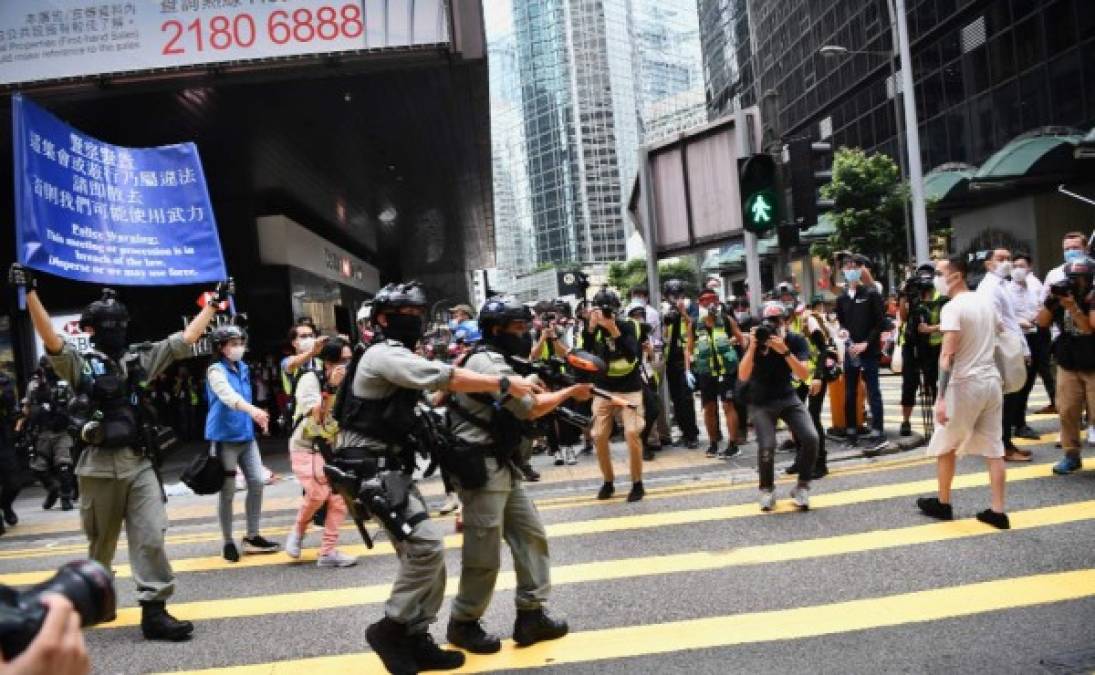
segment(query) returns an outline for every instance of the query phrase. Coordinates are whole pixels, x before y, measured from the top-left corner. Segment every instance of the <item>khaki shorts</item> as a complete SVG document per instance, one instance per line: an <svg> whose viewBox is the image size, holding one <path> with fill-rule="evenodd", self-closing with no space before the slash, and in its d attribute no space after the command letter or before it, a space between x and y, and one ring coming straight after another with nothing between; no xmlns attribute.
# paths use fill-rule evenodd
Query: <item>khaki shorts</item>
<svg viewBox="0 0 1095 675"><path fill-rule="evenodd" d="M989 458L999 458L1004 456L1002 431L1003 393L999 377L967 379L959 382L952 382L946 394L946 405L948 420L946 426L937 426L931 438L926 452L928 456L937 457L956 449L959 455L977 455Z"/></svg>
<svg viewBox="0 0 1095 675"><path fill-rule="evenodd" d="M611 433L613 415L619 412L625 433L637 435L641 433L645 423L642 391L634 392L612 392L615 396L635 405L635 409L614 405L609 401L600 397L594 397L592 401L592 433L595 438Z"/></svg>

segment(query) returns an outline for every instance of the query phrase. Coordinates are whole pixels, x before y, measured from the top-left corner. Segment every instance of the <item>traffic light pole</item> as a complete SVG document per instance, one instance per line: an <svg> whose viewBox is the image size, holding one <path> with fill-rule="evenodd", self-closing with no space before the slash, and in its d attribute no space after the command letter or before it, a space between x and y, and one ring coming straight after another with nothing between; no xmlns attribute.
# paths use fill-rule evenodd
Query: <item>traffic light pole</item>
<svg viewBox="0 0 1095 675"><path fill-rule="evenodd" d="M761 284L760 263L757 247L757 235L743 228L745 252L746 276L748 287L748 296L751 310L759 316L762 292ZM748 121L745 112L739 108L735 113L735 124L737 152L738 157L746 157L754 153L754 137L747 125Z"/></svg>
<svg viewBox="0 0 1095 675"><path fill-rule="evenodd" d="M913 214L913 233L916 264L930 260L929 242L918 127L913 79L911 54L907 24L906 0L894 0L894 6L900 56L901 60L902 88L908 157L909 177Z"/></svg>

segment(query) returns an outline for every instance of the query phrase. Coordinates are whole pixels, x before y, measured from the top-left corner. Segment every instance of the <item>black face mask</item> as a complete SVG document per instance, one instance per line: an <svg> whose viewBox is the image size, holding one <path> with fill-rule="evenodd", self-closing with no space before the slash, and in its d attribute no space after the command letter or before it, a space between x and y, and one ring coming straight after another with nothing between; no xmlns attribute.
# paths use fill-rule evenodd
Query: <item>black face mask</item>
<svg viewBox="0 0 1095 675"><path fill-rule="evenodd" d="M383 331L385 337L401 342L408 349L413 350L424 334L424 325L422 317L408 314L387 314L387 325Z"/></svg>
<svg viewBox="0 0 1095 675"><path fill-rule="evenodd" d="M509 356L516 356L522 358L527 358L532 350L533 342L531 335L529 333L525 333L519 336L503 332L491 337L491 343L499 350Z"/></svg>
<svg viewBox="0 0 1095 675"><path fill-rule="evenodd" d="M91 339L96 349L109 356L116 359L125 353L127 345L127 337L125 328L97 329Z"/></svg>

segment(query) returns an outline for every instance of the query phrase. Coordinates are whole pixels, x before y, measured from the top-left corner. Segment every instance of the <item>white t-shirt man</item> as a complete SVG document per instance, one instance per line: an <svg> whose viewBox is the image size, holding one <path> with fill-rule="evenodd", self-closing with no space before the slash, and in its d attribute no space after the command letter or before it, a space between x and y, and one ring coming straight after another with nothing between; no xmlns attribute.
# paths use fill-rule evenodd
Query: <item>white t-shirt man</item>
<svg viewBox="0 0 1095 675"><path fill-rule="evenodd" d="M947 424L936 427L926 451L929 456L939 456L956 450L960 454L980 455L991 459L1004 456L1002 437L1002 408L1003 398L999 372L995 365L994 354L997 317L993 302L982 293L962 292L942 307L940 325L943 333L956 332L958 336L950 383L946 394Z"/></svg>
<svg viewBox="0 0 1095 675"><path fill-rule="evenodd" d="M978 286L976 293L992 300L996 313L1003 325L1004 330L1014 334L1020 340L1024 355L1029 357L1029 349L1017 319L1011 297L1006 289L1005 281L989 270ZM995 327L990 333L995 336Z"/></svg>

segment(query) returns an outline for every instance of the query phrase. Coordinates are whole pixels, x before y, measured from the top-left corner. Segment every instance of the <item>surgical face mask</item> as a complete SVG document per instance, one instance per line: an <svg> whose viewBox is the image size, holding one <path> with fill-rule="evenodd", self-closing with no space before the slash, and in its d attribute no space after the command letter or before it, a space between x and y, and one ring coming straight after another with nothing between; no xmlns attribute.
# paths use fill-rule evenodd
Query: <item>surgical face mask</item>
<svg viewBox="0 0 1095 675"><path fill-rule="evenodd" d="M933 284L936 291L942 296L947 296L949 293L949 285L943 276L935 276L933 279Z"/></svg>
<svg viewBox="0 0 1095 675"><path fill-rule="evenodd" d="M448 321L448 326L450 330L455 331L459 326L459 321L456 319L450 319L449 323Z"/></svg>
<svg viewBox="0 0 1095 675"><path fill-rule="evenodd" d="M1081 261L1086 257L1084 250L1080 249L1069 249L1064 251L1064 259L1066 264Z"/></svg>
<svg viewBox="0 0 1095 675"><path fill-rule="evenodd" d="M243 358L246 348L244 345L237 345L235 346L229 346L225 351L225 355L231 362L239 362Z"/></svg>
<svg viewBox="0 0 1095 675"><path fill-rule="evenodd" d="M1028 273L1028 269L1024 267L1015 267L1011 272L1011 276L1013 280L1017 282L1021 282L1025 281Z"/></svg>
<svg viewBox="0 0 1095 675"><path fill-rule="evenodd" d="M843 275L845 279L848 283L858 283L861 278L861 270L855 268L843 270Z"/></svg>
<svg viewBox="0 0 1095 675"><path fill-rule="evenodd" d="M1012 265L1011 261L1002 261L995 264L994 274L1000 278L1005 278L1011 275Z"/></svg>
<svg viewBox="0 0 1095 675"><path fill-rule="evenodd" d="M313 337L298 338L298 345L299 353L307 353L311 351L314 347L315 343L315 338Z"/></svg>

